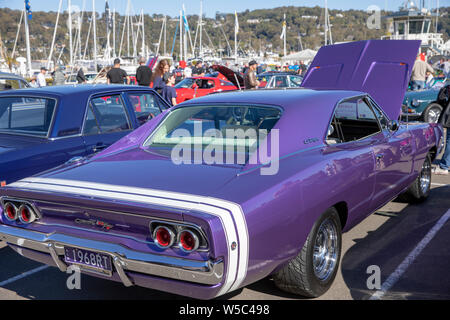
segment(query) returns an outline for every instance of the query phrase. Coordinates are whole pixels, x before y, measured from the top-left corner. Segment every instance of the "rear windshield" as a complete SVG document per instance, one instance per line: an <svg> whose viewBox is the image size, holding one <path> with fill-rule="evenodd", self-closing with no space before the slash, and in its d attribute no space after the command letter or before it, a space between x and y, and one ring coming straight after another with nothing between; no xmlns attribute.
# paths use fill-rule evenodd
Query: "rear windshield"
<svg viewBox="0 0 450 320"><path fill-rule="evenodd" d="M57 100L44 98L20 97L0 97L0 131L5 132L10 132L28 134L39 136L47 136L51 123Z"/></svg>
<svg viewBox="0 0 450 320"><path fill-rule="evenodd" d="M192 150L219 149L227 153L244 154L246 159L257 148L262 137L268 134L279 120L282 113L280 109L275 107L247 106L197 106L180 108L176 109L165 118L156 131L155 130L143 145L150 149L156 149L169 151L173 148L181 145L186 146L191 146Z"/></svg>

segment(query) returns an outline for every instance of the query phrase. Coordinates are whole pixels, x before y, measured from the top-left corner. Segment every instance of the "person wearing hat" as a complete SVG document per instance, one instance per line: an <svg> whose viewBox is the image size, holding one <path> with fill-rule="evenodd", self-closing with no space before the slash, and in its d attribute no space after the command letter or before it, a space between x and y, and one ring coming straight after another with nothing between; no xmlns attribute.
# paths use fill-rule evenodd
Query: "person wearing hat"
<svg viewBox="0 0 450 320"><path fill-rule="evenodd" d="M137 68L136 73L136 78L137 82L140 86L144 86L149 87L151 82L152 75L152 71L146 64L146 59L142 56L139 61L140 66Z"/></svg>
<svg viewBox="0 0 450 320"><path fill-rule="evenodd" d="M47 72L47 68L45 67L41 67L40 72L37 76L37 79L36 77L38 87L43 87L47 86L47 85L46 81L45 76Z"/></svg>
<svg viewBox="0 0 450 320"><path fill-rule="evenodd" d="M260 84L260 83L257 79L256 75L256 71L258 66L257 62L255 60L251 60L253 61L250 61L248 69L244 77L244 83L245 89L257 89Z"/></svg>

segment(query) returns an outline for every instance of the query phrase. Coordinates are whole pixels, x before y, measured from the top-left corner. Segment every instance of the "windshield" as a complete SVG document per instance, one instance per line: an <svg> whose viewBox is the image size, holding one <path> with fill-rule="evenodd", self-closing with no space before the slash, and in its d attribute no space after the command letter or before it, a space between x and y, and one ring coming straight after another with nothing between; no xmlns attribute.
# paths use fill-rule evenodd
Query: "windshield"
<svg viewBox="0 0 450 320"><path fill-rule="evenodd" d="M183 80L173 87L178 88L192 88L193 83L194 85L195 79L193 78L187 78Z"/></svg>
<svg viewBox="0 0 450 320"><path fill-rule="evenodd" d="M170 113L146 141L143 146L154 151L161 151L166 155L170 155L172 150L181 146L186 146L191 150L212 152L216 154L235 154L244 155L239 159L246 159L236 164L245 164L251 154L258 148L259 144L273 128L281 116L281 110L275 107L245 106L219 106L200 106L179 108Z"/></svg>
<svg viewBox="0 0 450 320"><path fill-rule="evenodd" d="M23 97L2 97L0 100L0 131L13 132L36 135L37 136L47 136L51 123L56 103L55 99Z"/></svg>

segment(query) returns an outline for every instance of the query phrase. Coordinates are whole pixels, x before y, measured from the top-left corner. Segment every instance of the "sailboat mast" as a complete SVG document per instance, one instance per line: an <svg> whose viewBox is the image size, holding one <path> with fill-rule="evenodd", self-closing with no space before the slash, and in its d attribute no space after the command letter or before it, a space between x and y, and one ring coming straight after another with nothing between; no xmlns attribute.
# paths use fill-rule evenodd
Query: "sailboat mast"
<svg viewBox="0 0 450 320"><path fill-rule="evenodd" d="M96 17L95 4L95 0L93 0L92 3L93 9L92 13L93 23L93 29L94 47L94 56L93 58L95 70L97 70L97 47L96 28Z"/></svg>
<svg viewBox="0 0 450 320"><path fill-rule="evenodd" d="M31 57L30 42L29 31L28 20L29 18L27 14L26 13L27 11L24 3L25 18L24 21L25 25L26 41L27 60L28 76L32 76Z"/></svg>
<svg viewBox="0 0 450 320"><path fill-rule="evenodd" d="M327 0L325 0L325 12L324 16L325 22L324 32L325 36L325 42L324 44L325 46L328 45L328 11Z"/></svg>
<svg viewBox="0 0 450 320"><path fill-rule="evenodd" d="M73 64L73 48L72 29L72 15L71 0L68 0L68 6L69 26L68 24L69 30L69 48L70 66L74 65Z"/></svg>
<svg viewBox="0 0 450 320"><path fill-rule="evenodd" d="M142 21L142 55L145 57L147 57L146 51L145 40L145 24L144 20L145 20L143 9L141 9Z"/></svg>
<svg viewBox="0 0 450 320"><path fill-rule="evenodd" d="M184 60L183 57L183 31L182 27L183 29L182 22L182 12L180 9L180 60Z"/></svg>
<svg viewBox="0 0 450 320"><path fill-rule="evenodd" d="M199 54L202 59L203 57L203 53L202 36L202 30L203 20L202 22L203 14L203 0L201 0L200 3L200 18L199 16L200 21L199 32L200 30L199 39L200 42L199 47Z"/></svg>
<svg viewBox="0 0 450 320"><path fill-rule="evenodd" d="M20 20L18 25L18 29L17 31L14 45L11 57L14 58L17 44L18 38L20 31L23 18L25 14L25 12L26 11L22 10Z"/></svg>
<svg viewBox="0 0 450 320"><path fill-rule="evenodd" d="M56 37L58 26L59 19L60 15L61 7L62 9L62 4L63 0L60 0L58 9L56 21L54 31L49 57L48 56L47 69L51 68L50 67L50 62L52 58Z"/></svg>

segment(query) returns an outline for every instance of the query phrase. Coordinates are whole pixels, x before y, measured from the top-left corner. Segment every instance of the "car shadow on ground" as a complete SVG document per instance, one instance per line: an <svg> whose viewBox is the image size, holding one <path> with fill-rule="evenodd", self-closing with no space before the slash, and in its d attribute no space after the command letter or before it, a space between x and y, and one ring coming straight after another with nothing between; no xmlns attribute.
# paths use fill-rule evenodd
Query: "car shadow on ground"
<svg viewBox="0 0 450 320"><path fill-rule="evenodd" d="M352 298L356 300L369 299L377 289L370 286L376 283L373 269L367 270L371 266L380 267L380 283L386 280L415 248L433 227L436 223L450 208L450 185L432 189L428 200L420 204L411 204L398 213L379 213L389 217L385 223L375 230L368 233L365 237L358 239L351 239L356 243L343 255L341 263L341 271L346 285L350 290ZM450 280L446 272L450 263L450 254L442 242L450 243L450 220L443 227L409 266L399 279L384 297L388 299L433 299L445 297L450 299Z"/></svg>

